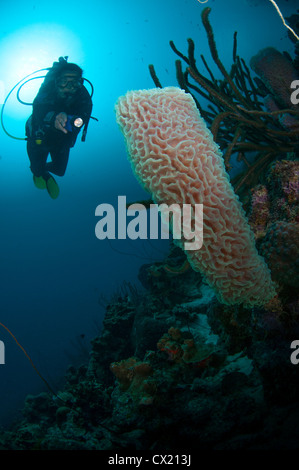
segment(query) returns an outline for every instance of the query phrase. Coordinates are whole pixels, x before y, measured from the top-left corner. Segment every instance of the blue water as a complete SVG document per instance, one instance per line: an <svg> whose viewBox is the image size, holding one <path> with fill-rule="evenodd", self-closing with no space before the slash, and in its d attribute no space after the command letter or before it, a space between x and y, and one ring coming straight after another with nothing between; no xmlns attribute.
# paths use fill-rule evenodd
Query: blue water
<svg viewBox="0 0 299 470"><path fill-rule="evenodd" d="M95 207L102 203L116 204L118 195L126 195L128 202L149 198L134 178L127 159L123 138L115 122L114 105L118 97L130 90L154 87L147 65L153 63L163 86L176 85L174 61L178 58L169 47L169 40L173 40L180 51L187 52L187 37L193 38L197 46L197 56L204 54L215 74L219 74L212 62L199 14L207 4L212 7L211 19L220 57L227 68L231 65L233 31L238 30L238 52L246 61L262 47L272 46L292 53L293 47L281 20L268 0L210 0L203 6L196 0L116 0L112 1L94 0L64 2L39 0L38 2L18 1L1 5L0 35L1 101L14 85L26 75L38 69L51 66L60 56L66 56L84 69L84 76L91 80L95 88L93 114L100 122L91 121L86 142L78 141L71 154L67 172L63 178L57 178L61 193L57 200L51 200L46 192L34 188L24 141L11 139L0 129L0 212L1 218L0 241L0 321L7 325L30 355L38 368L53 387L58 387L70 361L69 356L79 353L73 345L82 334L86 345L97 334L104 312L101 298L109 299L126 280L141 288L137 276L142 264L162 259L169 242L101 241L95 237ZM4 329L0 329L0 338L5 344L5 364L0 365L0 425L5 426L17 417L27 394L43 391L45 387L22 352ZM5 123L9 132L19 137L24 137L24 124L31 111L30 107L19 105L14 93L8 101L5 112ZM24 87L22 97L32 101L42 81L34 80ZM280 0L278 3L286 17L296 11L297 1Z"/></svg>

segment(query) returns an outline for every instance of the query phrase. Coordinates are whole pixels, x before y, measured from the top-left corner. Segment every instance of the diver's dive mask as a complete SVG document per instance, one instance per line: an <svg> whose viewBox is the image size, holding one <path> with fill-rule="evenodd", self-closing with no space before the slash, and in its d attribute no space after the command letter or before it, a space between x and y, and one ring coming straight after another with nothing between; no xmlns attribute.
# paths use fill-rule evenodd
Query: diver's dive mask
<svg viewBox="0 0 299 470"><path fill-rule="evenodd" d="M56 84L59 88L66 89L72 89L77 90L82 87L83 83L83 79L81 78L72 78L62 77L57 79Z"/></svg>

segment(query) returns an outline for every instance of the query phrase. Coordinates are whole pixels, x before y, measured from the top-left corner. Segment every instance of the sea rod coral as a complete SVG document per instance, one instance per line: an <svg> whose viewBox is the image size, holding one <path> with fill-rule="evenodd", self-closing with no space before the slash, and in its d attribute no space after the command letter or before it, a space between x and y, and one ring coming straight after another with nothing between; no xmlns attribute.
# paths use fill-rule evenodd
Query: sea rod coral
<svg viewBox="0 0 299 470"><path fill-rule="evenodd" d="M257 253L253 236L238 198L234 192L225 169L222 155L210 132L201 116L191 95L176 87L170 87L162 89L131 91L119 99L116 105L116 118L125 137L132 167L138 179L151 194L155 203L176 204L190 204L194 208L196 204L204 204L203 245L201 249L186 252L188 260L194 270L204 274L208 283L214 288L220 301L226 304L242 304L246 306L263 305L275 296L275 288L271 280L270 273L263 259ZM181 238L175 241L183 249L185 244Z"/></svg>

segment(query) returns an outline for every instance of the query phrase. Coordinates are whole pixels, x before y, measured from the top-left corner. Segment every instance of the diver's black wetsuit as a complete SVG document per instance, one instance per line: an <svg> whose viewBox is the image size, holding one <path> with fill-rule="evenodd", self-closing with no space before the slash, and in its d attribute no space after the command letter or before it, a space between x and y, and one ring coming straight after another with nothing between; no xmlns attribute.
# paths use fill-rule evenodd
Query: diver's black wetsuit
<svg viewBox="0 0 299 470"><path fill-rule="evenodd" d="M55 118L61 112L65 112L67 115L79 117L83 119L84 124L88 123L91 114L92 106L92 102L89 94L84 86L78 89L75 94L64 99L58 98L55 89L51 83L45 83L41 87L33 103L33 112L26 124L27 148L27 152L31 163L30 167L33 174L38 177L43 176L46 180L49 176L49 172L59 176L63 176L67 166L69 156L70 148L74 146L80 129L72 126L72 131L65 134L54 127ZM50 153L52 161L47 163L47 158Z"/></svg>

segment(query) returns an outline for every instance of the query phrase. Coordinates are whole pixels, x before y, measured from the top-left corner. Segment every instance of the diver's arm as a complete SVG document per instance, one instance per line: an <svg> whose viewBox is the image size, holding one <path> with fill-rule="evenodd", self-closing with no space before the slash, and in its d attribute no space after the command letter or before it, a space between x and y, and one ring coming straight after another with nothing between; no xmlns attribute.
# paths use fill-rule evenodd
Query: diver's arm
<svg viewBox="0 0 299 470"><path fill-rule="evenodd" d="M46 129L50 127L54 124L55 116L58 113L54 111L54 102L46 95L41 92L39 92L35 99L33 103L33 114L32 112L33 120L33 131L40 130L46 131Z"/></svg>
<svg viewBox="0 0 299 470"><path fill-rule="evenodd" d="M39 104L35 104L33 108L33 112L34 130L40 130L45 131L50 128L54 128L66 134L69 132L65 128L67 121L67 114L64 112L57 113L57 111L50 110L48 105Z"/></svg>
<svg viewBox="0 0 299 470"><path fill-rule="evenodd" d="M65 128L67 121L68 117L66 113L65 112L61 112L55 116L54 127L58 130L62 131L63 133L67 134L68 132Z"/></svg>

